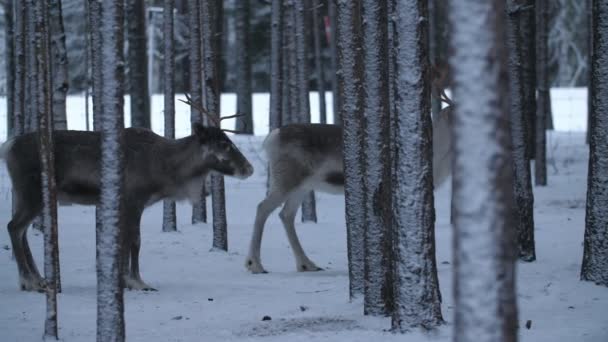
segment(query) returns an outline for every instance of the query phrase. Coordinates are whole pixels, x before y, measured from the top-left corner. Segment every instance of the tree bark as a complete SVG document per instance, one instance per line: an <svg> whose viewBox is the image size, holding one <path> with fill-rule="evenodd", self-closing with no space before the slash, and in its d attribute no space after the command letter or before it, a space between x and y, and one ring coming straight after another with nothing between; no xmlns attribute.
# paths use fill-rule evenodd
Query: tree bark
<svg viewBox="0 0 608 342"><path fill-rule="evenodd" d="M535 251L533 205L534 199L531 182L530 162L526 154L526 129L524 89L522 75L522 46L520 30L520 25L524 0L508 0L507 4L508 21L507 30L508 34L509 58L510 117L513 154L514 192L515 217L517 222L519 258L524 261L532 261L536 260Z"/></svg>
<svg viewBox="0 0 608 342"><path fill-rule="evenodd" d="M88 15L90 32L91 56L92 92L93 110L93 128L95 131L99 131L101 126L100 118L103 111L102 92L102 87L103 77L101 66L101 37L99 28L101 24L101 9L99 1L95 0L88 0L88 7L89 11Z"/></svg>
<svg viewBox="0 0 608 342"><path fill-rule="evenodd" d="M339 32L338 31L338 27L339 25L337 21L336 0L328 0L328 14L330 22L330 39L329 43L332 73L330 75L331 79L332 95L333 119L333 124L342 125L343 121L341 114L342 114L340 93L339 88L339 74L341 70L338 66L338 54L339 54L337 45Z"/></svg>
<svg viewBox="0 0 608 342"><path fill-rule="evenodd" d="M282 53L281 59L282 65L282 88L281 90L282 104L281 125L286 125L294 122L293 115L293 102L292 98L293 84L292 85L293 77L293 67L292 60L294 48L293 40L291 38L293 31L293 17L292 19L293 3L290 1L284 1L282 5L282 12L281 35Z"/></svg>
<svg viewBox="0 0 608 342"><path fill-rule="evenodd" d="M605 167L608 163L608 44L608 3L601 1L593 1L593 49L591 65L591 126L589 149L590 147L588 177L583 260L581 271L581 280L590 281L599 285L608 286L608 224L607 204L608 200L608 171Z"/></svg>
<svg viewBox="0 0 608 342"><path fill-rule="evenodd" d="M6 59L5 58L6 87L6 91L7 117L6 115L7 138L14 136L15 114L15 104L16 100L15 95L15 63L15 24L13 20L14 14L14 4L15 0L4 0L5 51Z"/></svg>
<svg viewBox="0 0 608 342"><path fill-rule="evenodd" d="M588 48L589 48L588 55L589 66L588 71L589 73L587 89L587 104L588 108L587 113L587 123L586 142L588 145L590 141L591 125L591 109L592 105L591 94L591 78L592 76L591 67L593 51L593 0L587 0L586 2L589 21L587 28L588 30L588 41L589 39Z"/></svg>
<svg viewBox="0 0 608 342"><path fill-rule="evenodd" d="M136 127L151 128L150 113L150 98L148 82L148 70L146 30L146 21L145 0L126 0L126 12L128 16L127 25L128 51L128 81L130 99L131 121L131 126Z"/></svg>
<svg viewBox="0 0 608 342"><path fill-rule="evenodd" d="M25 133L25 93L26 82L25 73L25 45L26 25L25 2L28 0L13 0L15 17L14 24L14 84L13 96L15 101L13 107L13 122L12 133L14 137Z"/></svg>
<svg viewBox="0 0 608 342"><path fill-rule="evenodd" d="M523 0L520 4L519 36L521 41L521 76L523 92L523 109L524 113L526 152L528 159L535 159L535 126L536 104L536 43L535 34L536 30L535 19L535 4L536 0Z"/></svg>
<svg viewBox="0 0 608 342"><path fill-rule="evenodd" d="M548 0L536 0L536 23L537 27L536 38L536 51L537 93L538 93L536 118L535 125L535 139L534 143L535 149L535 184L538 186L547 186L546 145L546 121L551 112L549 74L548 65L549 65L548 42Z"/></svg>
<svg viewBox="0 0 608 342"><path fill-rule="evenodd" d="M26 90L26 99L31 99L30 101L26 101L26 118L25 124L26 132L32 132L38 130L38 110L37 95L35 89L37 89L36 60L36 50L35 13L34 9L36 5L35 0L25 0L28 1L28 6L26 10L26 28L27 32L26 37L26 51L25 55L26 61L26 75L27 79ZM33 224L36 229L40 228L38 217Z"/></svg>
<svg viewBox="0 0 608 342"><path fill-rule="evenodd" d="M513 207L513 181L511 143L509 128L509 99L504 0L495 0L482 2L471 0L451 0L449 4L448 16L451 28L451 47L453 54L449 59L453 74L454 122L453 126L454 146L453 174L455 178L454 285L455 307L454 330L454 341L517 341L517 316L515 290L515 227Z"/></svg>
<svg viewBox="0 0 608 342"><path fill-rule="evenodd" d="M236 55L236 80L237 112L245 116L236 120L236 130L245 134L253 134L252 97L251 63L250 50L250 0L240 0L236 2L236 28L235 36L236 34L235 48L238 52Z"/></svg>
<svg viewBox="0 0 608 342"><path fill-rule="evenodd" d="M321 37L318 8L319 8L319 0L312 0L312 14L314 47L315 65L316 71L317 89L319 101L319 122L323 124L327 123L326 105L325 96L325 79L321 55L322 54Z"/></svg>
<svg viewBox="0 0 608 342"><path fill-rule="evenodd" d="M270 97L269 126L269 132L281 126L282 124L282 116L283 100L286 99L282 96L282 92L284 81L282 71L283 52L282 37L283 33L282 20L283 5L281 0L272 0L271 19L271 44Z"/></svg>
<svg viewBox="0 0 608 342"><path fill-rule="evenodd" d="M68 66L68 61L66 45L66 37L63 22L61 0L49 0L49 23L51 38L51 59L52 81L53 90L52 97L53 123L54 129L61 130L67 130L66 99L69 87Z"/></svg>
<svg viewBox="0 0 608 342"><path fill-rule="evenodd" d="M338 96L341 100L340 111L343 127L343 143L345 190L345 200L349 277L349 290L351 300L364 294L364 244L365 228L364 199L365 191L363 177L362 145L363 95L362 85L363 75L363 64L361 50L361 35L360 0L338 1L336 14L337 38L336 36L337 66L340 71L337 75L338 87Z"/></svg>
<svg viewBox="0 0 608 342"><path fill-rule="evenodd" d="M163 5L163 52L164 56L163 61L164 85L163 89L164 97L164 137L171 139L175 139L175 72L174 39L173 35L174 29L173 11L174 9L174 0L164 0ZM176 231L176 205L174 200L164 200L163 205L163 221L162 230L165 232Z"/></svg>

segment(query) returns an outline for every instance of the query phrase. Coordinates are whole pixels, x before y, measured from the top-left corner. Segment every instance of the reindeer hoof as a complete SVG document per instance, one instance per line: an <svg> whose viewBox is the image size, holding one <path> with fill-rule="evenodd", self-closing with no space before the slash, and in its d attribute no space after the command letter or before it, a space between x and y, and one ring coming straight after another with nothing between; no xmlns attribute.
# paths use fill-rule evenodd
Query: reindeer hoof
<svg viewBox="0 0 608 342"><path fill-rule="evenodd" d="M20 277L20 287L22 291L27 291L43 293L47 291L47 285L46 280L40 277Z"/></svg>
<svg viewBox="0 0 608 342"><path fill-rule="evenodd" d="M297 268L298 272L310 272L323 271L323 268L316 266L313 262L309 261L305 263L299 263Z"/></svg>
<svg viewBox="0 0 608 342"><path fill-rule="evenodd" d="M130 290L148 291L153 292L158 290L148 285L140 279L138 279L128 276L124 276L123 279L124 283L124 287Z"/></svg>
<svg viewBox="0 0 608 342"><path fill-rule="evenodd" d="M263 274L268 273L263 267L259 261L255 261L251 258L248 258L246 262L246 267L251 273L256 274Z"/></svg>

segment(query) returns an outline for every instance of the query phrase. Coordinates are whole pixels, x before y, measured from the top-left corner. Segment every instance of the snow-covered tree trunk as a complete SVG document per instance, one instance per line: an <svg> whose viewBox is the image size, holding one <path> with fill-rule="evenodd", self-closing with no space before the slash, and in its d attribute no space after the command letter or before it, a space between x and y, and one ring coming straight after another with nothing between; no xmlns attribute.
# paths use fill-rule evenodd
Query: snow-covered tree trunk
<svg viewBox="0 0 608 342"><path fill-rule="evenodd" d="M38 115L36 89L37 89L36 60L35 46L36 42L35 21L36 21L35 12L36 0L27 0L26 17L26 28L27 32L26 39L26 51L25 55L26 59L26 75L27 79L26 92L26 99L30 99L26 103L26 132L36 131L38 128ZM36 218L32 225L36 228L40 228L39 222L39 218Z"/></svg>
<svg viewBox="0 0 608 342"><path fill-rule="evenodd" d="M194 0L188 0L188 24L190 33L189 42L189 89L192 100L196 103L203 104L202 97L203 92L202 87L202 48L200 10L200 1ZM207 209L205 191L204 186L200 191L199 201L193 205L192 212L192 223L207 222ZM191 124L205 122L200 112L193 107L190 108L191 116Z"/></svg>
<svg viewBox="0 0 608 342"><path fill-rule="evenodd" d="M14 125L15 97L15 49L14 26L15 24L13 20L14 12L14 0L4 0L4 7L5 48L4 52L6 57L5 59L6 91L6 102L7 114L6 119L7 137L10 137L14 135Z"/></svg>
<svg viewBox="0 0 608 342"><path fill-rule="evenodd" d="M173 35L174 29L173 11L174 7L174 0L164 0L163 5L163 50L164 96L164 136L170 139L175 139L175 72L174 39ZM176 231L176 205L174 200L165 200L163 203L163 221L162 230L166 232L172 231Z"/></svg>
<svg viewBox="0 0 608 342"><path fill-rule="evenodd" d="M525 128L526 152L528 159L534 159L535 145L534 133L536 109L536 59L535 54L536 44L535 33L536 29L535 24L535 4L536 0L525 0L519 3L520 8L519 35L521 42L521 76L523 92L523 107Z"/></svg>
<svg viewBox="0 0 608 342"><path fill-rule="evenodd" d="M514 204L516 210L515 215L518 232L518 246L520 259L524 261L532 261L536 260L535 251L533 203L534 199L531 182L530 162L526 152L527 141L526 136L525 102L522 74L522 44L520 30L520 23L525 0L507 0L507 13L508 19L507 32L509 51L509 64L510 114L512 145L513 152L514 192L515 199Z"/></svg>
<svg viewBox="0 0 608 342"><path fill-rule="evenodd" d="M551 106L549 76L548 33L548 0L536 0L536 81L537 105L535 119L534 135L535 163L535 184L539 186L547 186L546 144L546 120L551 114Z"/></svg>
<svg viewBox="0 0 608 342"><path fill-rule="evenodd" d="M128 91L130 96L131 126L138 127L151 128L150 109L150 98L148 82L148 64L146 30L146 13L144 0L126 0L127 27L128 49Z"/></svg>
<svg viewBox="0 0 608 342"><path fill-rule="evenodd" d="M236 62L235 66L236 70L237 113L244 115L236 121L236 130L246 134L253 134L252 98L251 63L250 24L250 0L240 0L236 2L236 25L235 36Z"/></svg>
<svg viewBox="0 0 608 342"><path fill-rule="evenodd" d="M291 15L293 8L293 4L289 1L282 1L281 30L281 53L281 82L282 80L281 91L282 108L281 117L281 126L288 124L293 123L292 116L292 98L291 94L292 90L292 78L293 70L291 60L294 44L293 46L291 38L293 26L293 22Z"/></svg>
<svg viewBox="0 0 608 342"><path fill-rule="evenodd" d="M453 122L454 152L453 174L455 178L454 285L455 308L454 325L454 341L517 341L517 318L515 290L515 266L516 252L513 204L513 181L511 143L509 128L509 103L505 11L503 0L480 1L472 0L450 0L448 14L451 31L450 49L453 53L449 59L453 74L453 98L455 103Z"/></svg>
<svg viewBox="0 0 608 342"><path fill-rule="evenodd" d="M316 71L317 89L319 97L319 111L320 123L326 124L327 120L325 94L325 78L323 70L323 66L321 56L322 52L321 43L321 37L318 8L319 8L319 0L312 0L312 20L313 28L312 26L314 45L315 67Z"/></svg>
<svg viewBox="0 0 608 342"><path fill-rule="evenodd" d="M25 39L26 30L25 9L25 0L10 0L14 5L14 71L14 85L13 96L14 100L13 111L7 113L13 116L12 136L17 136L23 134L25 129L24 125L25 111Z"/></svg>
<svg viewBox="0 0 608 342"><path fill-rule="evenodd" d="M328 0L328 14L330 25L329 44L331 67L332 72L330 73L332 92L333 122L335 124L342 125L339 84L338 78L339 78L338 74L339 70L338 63L337 38L338 34L338 29L336 5L336 0Z"/></svg>
<svg viewBox="0 0 608 342"><path fill-rule="evenodd" d="M203 56L203 69L204 85L203 89L205 102L207 111L219 118L220 111L221 74L220 69L221 43L221 26L218 25L218 16L221 16L223 8L222 1L212 0L203 0L201 3L201 25ZM213 249L228 251L227 220L226 215L225 196L224 177L217 174L211 174L211 189L213 220Z"/></svg>
<svg viewBox="0 0 608 342"><path fill-rule="evenodd" d="M63 21L61 0L49 0L49 23L51 38L51 62L53 94L52 93L53 113L53 128L59 130L67 130L66 99L69 87L68 66L68 60L66 46L66 38Z"/></svg>
<svg viewBox="0 0 608 342"><path fill-rule="evenodd" d="M284 16L285 20L284 36L285 50L287 63L286 68L285 79L288 84L288 91L289 99L287 102L289 105L289 109L287 113L287 120L283 120L283 124L290 124L298 122L299 106L300 99L297 94L297 79L296 75L297 65L295 34L295 0L287 0L284 6L285 10Z"/></svg>
<svg viewBox="0 0 608 342"><path fill-rule="evenodd" d="M337 35L336 39L338 75L338 96L341 100L340 107L340 114L343 126L343 142L346 218L349 273L349 287L351 299L363 295L364 291L364 254L365 218L364 207L365 191L363 178L362 143L363 97L362 81L363 69L361 50L361 21L359 8L361 4L359 0L337 2L336 21Z"/></svg>
<svg viewBox="0 0 608 342"><path fill-rule="evenodd" d="M592 101L589 163L584 243L584 250L581 274L581 280L591 281L599 285L608 286L608 171L606 167L608 163L608 2L602 1L593 1L593 48L591 68L592 72L591 83L591 91Z"/></svg>
<svg viewBox="0 0 608 342"><path fill-rule="evenodd" d="M281 115L283 102L282 91L283 87L282 62L282 57L284 54L282 48L282 2L281 0L272 0L271 17L271 51L270 90L269 127L269 131L279 127L282 125Z"/></svg>
<svg viewBox="0 0 608 342"><path fill-rule="evenodd" d="M435 241L434 231L435 215L433 191L432 156L432 124L430 114L430 83L428 77L428 21L419 18L428 18L427 0L395 1L393 40L394 44L393 58L394 68L395 113L391 119L393 159L391 176L392 228L392 264L394 300L392 319L393 330L404 332L417 327L432 329L442 323L441 306L435 258Z"/></svg>
<svg viewBox="0 0 608 342"><path fill-rule="evenodd" d="M90 34L90 40L92 85L93 118L93 128L95 131L99 131L101 127L100 117L103 110L102 95L102 81L103 83L101 64L101 41L100 30L96 29L101 26L101 11L100 2L97 0L88 0L88 15Z"/></svg>
<svg viewBox="0 0 608 342"><path fill-rule="evenodd" d="M124 17L123 0L104 0L101 4L100 19L101 27L92 27L93 30L99 30L101 41L101 60L99 64L103 76L102 85L101 142L101 183L100 206L101 224L97 232L97 342L125 341L123 290L121 284L121 272L120 259L122 251L121 234L124 224L121 213L124 208L124 180L123 167L124 159L122 146L124 93L124 59L123 55L124 37L123 29Z"/></svg>
<svg viewBox="0 0 608 342"><path fill-rule="evenodd" d="M43 208L41 221L44 234L44 271L46 283L46 315L44 333L44 339L58 339L57 306L57 284L59 272L58 265L57 201L57 189L55 177L55 165L53 135L52 86L50 42L48 2L38 0L29 10L35 12L35 31L36 35L35 50L37 56L35 73L37 78L35 93L38 104L37 108L39 139L40 159L42 172L41 179Z"/></svg>
<svg viewBox="0 0 608 342"><path fill-rule="evenodd" d="M363 74L363 124L362 135L364 171L363 177L366 194L364 198L365 211L365 286L364 309L365 314L374 315L383 315L389 313L391 309L387 302L390 285L386 276L390 267L385 246L389 235L389 223L383 215L382 205L391 205L383 202L381 196L384 166L388 164L388 134L386 122L389 116L388 93L388 50L387 41L388 27L386 23L387 11L386 1L364 0L361 3L362 26Z"/></svg>
<svg viewBox="0 0 608 342"><path fill-rule="evenodd" d="M296 68L295 72L296 86L296 92L295 94L298 98L297 116L299 122L310 123L310 117L309 86L308 79L309 75L308 64L308 43L306 25L306 14L309 9L307 5L307 0L294 0L295 4L294 12L295 34L294 39L296 54ZM306 197L302 204L301 218L302 222L317 222L315 194L311 191Z"/></svg>
<svg viewBox="0 0 608 342"><path fill-rule="evenodd" d="M587 114L587 123L586 142L588 145L590 141L591 125L591 110L592 106L591 93L591 74L592 76L591 68L591 64L593 59L592 54L593 56L593 0L588 0L586 1L588 16L588 27L587 25L588 33L588 41L589 39L588 48L588 58L589 62L588 75L589 73L587 88L587 103L588 107Z"/></svg>

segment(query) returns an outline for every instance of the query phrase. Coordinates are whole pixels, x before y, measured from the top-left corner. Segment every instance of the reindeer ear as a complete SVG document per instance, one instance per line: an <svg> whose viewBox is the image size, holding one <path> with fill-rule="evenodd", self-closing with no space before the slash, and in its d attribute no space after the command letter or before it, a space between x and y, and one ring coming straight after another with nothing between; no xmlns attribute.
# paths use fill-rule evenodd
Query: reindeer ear
<svg viewBox="0 0 608 342"><path fill-rule="evenodd" d="M202 124L198 123L194 123L192 126L192 132L197 136L201 139L205 137L206 135L206 129Z"/></svg>

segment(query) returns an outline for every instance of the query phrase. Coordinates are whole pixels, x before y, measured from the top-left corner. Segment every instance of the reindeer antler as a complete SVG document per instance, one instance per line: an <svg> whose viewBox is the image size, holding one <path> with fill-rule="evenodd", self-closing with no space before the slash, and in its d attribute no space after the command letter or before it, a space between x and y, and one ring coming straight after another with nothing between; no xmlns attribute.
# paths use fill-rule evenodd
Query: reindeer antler
<svg viewBox="0 0 608 342"><path fill-rule="evenodd" d="M223 131L233 133L244 133L236 130L226 129L221 129L221 121L227 119L241 117L245 114L236 114L228 116L220 117L213 115L206 110L200 103L194 102L189 94L185 93L186 100L178 99L182 102L186 104L199 111L201 114L206 116L215 126L219 128Z"/></svg>
<svg viewBox="0 0 608 342"><path fill-rule="evenodd" d="M449 98L445 92L446 85L448 72L448 67L444 64L442 65L436 65L432 66L433 79L432 83L432 87L436 96L438 96L440 100L450 106L454 104L452 100Z"/></svg>

